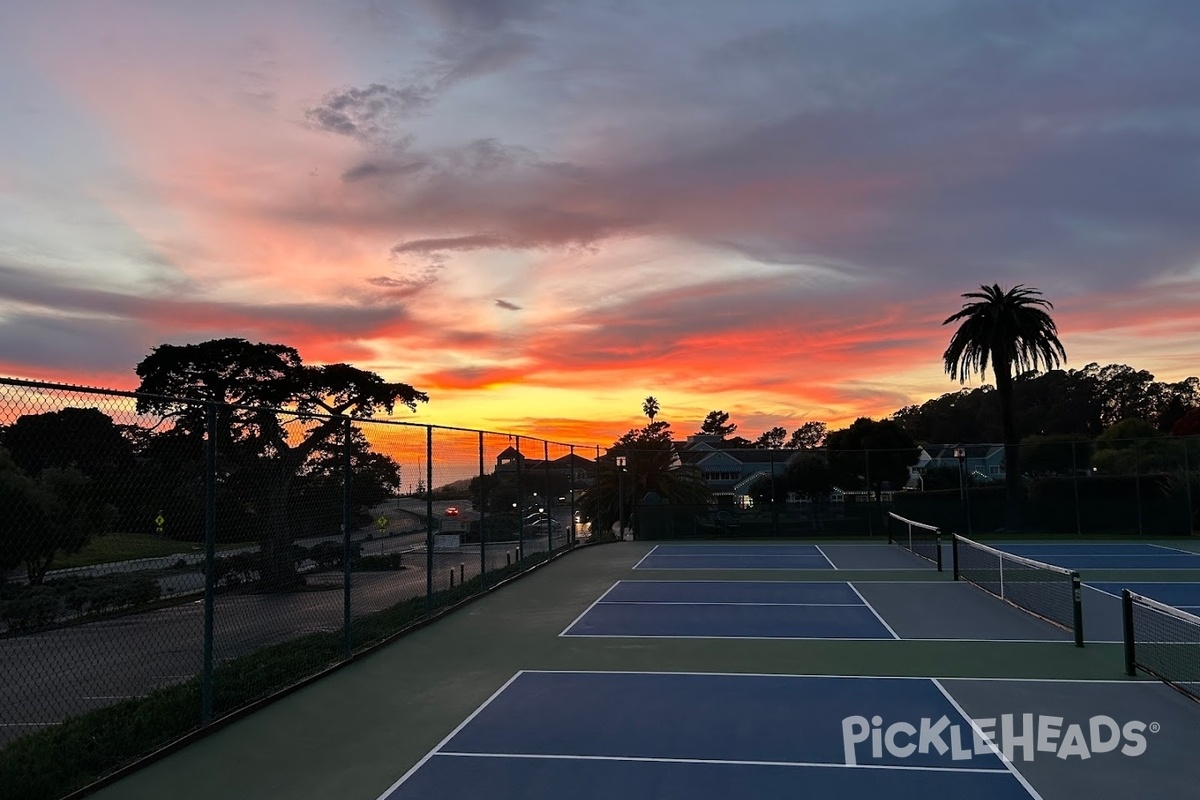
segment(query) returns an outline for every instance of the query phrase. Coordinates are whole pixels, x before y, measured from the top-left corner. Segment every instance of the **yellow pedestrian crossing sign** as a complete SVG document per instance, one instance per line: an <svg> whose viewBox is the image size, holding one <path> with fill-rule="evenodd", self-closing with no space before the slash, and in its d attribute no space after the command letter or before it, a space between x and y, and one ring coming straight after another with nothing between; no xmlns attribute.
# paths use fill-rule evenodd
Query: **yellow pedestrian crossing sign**
<svg viewBox="0 0 1200 800"><path fill-rule="evenodd" d="M381 531L387 527L388 520L385 516L381 515L376 521L377 526Z"/></svg>
<svg viewBox="0 0 1200 800"><path fill-rule="evenodd" d="M158 533L162 533L165 519L160 511L154 520L156 526L156 530Z"/></svg>

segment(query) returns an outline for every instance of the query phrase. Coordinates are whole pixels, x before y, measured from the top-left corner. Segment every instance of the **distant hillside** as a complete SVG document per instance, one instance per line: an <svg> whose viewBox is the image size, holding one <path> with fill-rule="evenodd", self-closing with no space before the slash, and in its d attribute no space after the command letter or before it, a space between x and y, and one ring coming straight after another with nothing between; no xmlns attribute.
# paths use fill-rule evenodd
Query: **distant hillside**
<svg viewBox="0 0 1200 800"><path fill-rule="evenodd" d="M465 498L469 496L470 492L470 478L452 482L439 487L435 487L433 494L433 499L438 500L449 500Z"/></svg>

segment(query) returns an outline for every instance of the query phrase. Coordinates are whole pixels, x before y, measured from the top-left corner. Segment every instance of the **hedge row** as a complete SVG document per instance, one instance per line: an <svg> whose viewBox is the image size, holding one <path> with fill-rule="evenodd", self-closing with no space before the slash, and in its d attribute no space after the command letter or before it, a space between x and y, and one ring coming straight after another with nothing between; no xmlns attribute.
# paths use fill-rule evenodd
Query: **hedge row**
<svg viewBox="0 0 1200 800"><path fill-rule="evenodd" d="M23 632L66 618L96 615L147 605L160 599L161 591L158 581L148 576L124 573L98 576L82 576L59 579L35 586L20 585L5 587L0 595L0 619L6 623L11 631Z"/></svg>

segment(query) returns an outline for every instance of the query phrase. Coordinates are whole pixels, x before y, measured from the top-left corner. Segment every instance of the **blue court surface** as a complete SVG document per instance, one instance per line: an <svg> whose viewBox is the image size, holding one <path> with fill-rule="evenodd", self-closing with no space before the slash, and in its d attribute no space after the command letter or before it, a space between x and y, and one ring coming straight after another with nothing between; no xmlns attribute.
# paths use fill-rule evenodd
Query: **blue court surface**
<svg viewBox="0 0 1200 800"><path fill-rule="evenodd" d="M622 581L615 584L560 635L574 637L733 638L810 639L899 639L852 584L836 582L664 581Z"/></svg>
<svg viewBox="0 0 1200 800"><path fill-rule="evenodd" d="M1029 544L1016 544L994 545L998 550L1074 570L1092 569L1125 570L1200 569L1200 554L1164 545L1145 543L1079 543Z"/></svg>
<svg viewBox="0 0 1200 800"><path fill-rule="evenodd" d="M1123 588L1173 607L1195 614L1200 615L1200 583L1160 582L1135 582L1131 583L1109 582L1087 582L1087 586L1120 599Z"/></svg>
<svg viewBox="0 0 1200 800"><path fill-rule="evenodd" d="M739 797L852 798L884 796L898 800L923 800L934 797L968 797L979 800L1018 800L1039 796L1013 766L1006 764L976 732L960 707L936 679L860 678L815 676L586 672L520 672L379 799L414 800L480 796L495 800L665 800L726 800ZM887 747L874 747L873 729L900 727ZM940 731L938 743L917 734L927 723Z"/></svg>
<svg viewBox="0 0 1200 800"><path fill-rule="evenodd" d="M639 569L670 570L674 569L769 570L828 570L837 568L818 545L793 544L789 545L727 544L677 545L666 544L654 547L634 568Z"/></svg>

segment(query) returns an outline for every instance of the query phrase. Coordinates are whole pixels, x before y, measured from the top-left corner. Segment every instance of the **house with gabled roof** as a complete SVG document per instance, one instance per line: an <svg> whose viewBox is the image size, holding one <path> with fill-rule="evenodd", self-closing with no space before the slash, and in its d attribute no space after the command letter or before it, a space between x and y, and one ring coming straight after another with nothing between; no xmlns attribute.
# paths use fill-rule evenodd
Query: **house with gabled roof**
<svg viewBox="0 0 1200 800"><path fill-rule="evenodd" d="M976 443L974 444L946 444L928 445L922 448L922 452L928 454L928 460L923 463L917 462L923 469L938 468L960 468L959 460L955 455L955 450L962 447L965 451L965 464L967 473L978 481L997 481L1005 479L1005 454L1003 445L992 443Z"/></svg>
<svg viewBox="0 0 1200 800"><path fill-rule="evenodd" d="M510 446L501 451L496 458L495 474L515 474L519 469L525 474L544 474L548 472L552 475L572 480L576 486L585 486L594 480L596 469L595 461L572 452L548 461L524 455L514 447Z"/></svg>
<svg viewBox="0 0 1200 800"><path fill-rule="evenodd" d="M715 435L698 434L687 437L686 441L673 443L680 462L698 469L719 503L730 503L738 505L749 505L750 488L761 478L781 475L800 450L735 447L725 447L726 441Z"/></svg>

